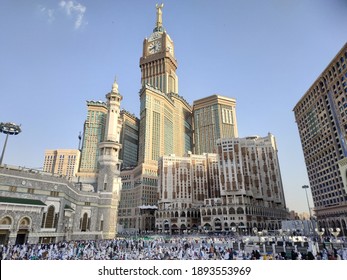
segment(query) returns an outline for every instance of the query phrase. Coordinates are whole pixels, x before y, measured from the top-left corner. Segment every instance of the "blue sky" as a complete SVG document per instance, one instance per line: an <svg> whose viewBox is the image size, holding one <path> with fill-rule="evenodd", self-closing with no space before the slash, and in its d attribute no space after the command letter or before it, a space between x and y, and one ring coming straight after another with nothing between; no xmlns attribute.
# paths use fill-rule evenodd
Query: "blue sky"
<svg viewBox="0 0 347 280"><path fill-rule="evenodd" d="M163 24L175 44L175 54L178 62L179 94L192 104L194 100L214 94L218 94L235 98L237 103L237 118L240 137L255 135L265 136L270 132L276 136L281 170L287 205L292 210L308 212L305 191L300 187L308 182L299 136L292 109L344 44L347 40L347 0L262 0L166 0L163 9ZM0 48L0 122L14 122L22 125L22 133L16 136L10 136L3 163L35 168L43 166L45 149L78 148L78 137L86 117L86 100L105 100L105 94L109 92L116 76L123 99L122 107L139 116L140 69L139 64L144 38L149 36L154 28L156 17L155 1L149 0L116 1L2 0L0 6L1 43ZM0 134L1 151L5 140L5 134Z"/></svg>

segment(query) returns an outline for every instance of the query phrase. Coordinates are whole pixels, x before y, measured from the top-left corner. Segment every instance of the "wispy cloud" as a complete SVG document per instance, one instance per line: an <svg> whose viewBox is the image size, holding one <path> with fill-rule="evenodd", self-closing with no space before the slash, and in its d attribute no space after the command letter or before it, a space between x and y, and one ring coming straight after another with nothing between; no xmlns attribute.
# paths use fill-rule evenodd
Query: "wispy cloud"
<svg viewBox="0 0 347 280"><path fill-rule="evenodd" d="M84 15L86 11L86 7L79 3L74 1L60 1L59 5L69 17L73 17L74 19L74 25L75 29L79 29L82 25L82 24L86 24L86 23L84 19Z"/></svg>
<svg viewBox="0 0 347 280"><path fill-rule="evenodd" d="M38 8L41 13L46 17L48 18L48 22L51 23L55 20L54 11L53 9L50 9L40 5L39 4Z"/></svg>
<svg viewBox="0 0 347 280"><path fill-rule="evenodd" d="M68 1L61 0L58 5L60 7L53 8L40 5L38 7L39 12L45 16L48 20L49 23L51 23L57 19L58 20L63 15L64 17L68 17L74 21L74 28L77 29L81 28L82 26L87 24L86 19L85 21L86 6L83 5L75 1L70 0Z"/></svg>

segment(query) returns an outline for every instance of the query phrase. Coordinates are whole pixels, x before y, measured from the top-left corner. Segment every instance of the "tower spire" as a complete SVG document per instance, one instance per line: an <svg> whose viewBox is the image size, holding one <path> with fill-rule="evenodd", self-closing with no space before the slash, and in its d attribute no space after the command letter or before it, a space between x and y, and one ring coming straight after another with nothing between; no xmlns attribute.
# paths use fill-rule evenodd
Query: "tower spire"
<svg viewBox="0 0 347 280"><path fill-rule="evenodd" d="M120 93L118 91L118 87L116 75L115 77L114 82L112 86L112 92L116 93Z"/></svg>
<svg viewBox="0 0 347 280"><path fill-rule="evenodd" d="M156 4L157 13L156 26L153 31L156 32L160 32L164 31L164 29L162 23L162 9L164 6L164 4L162 3L160 4Z"/></svg>

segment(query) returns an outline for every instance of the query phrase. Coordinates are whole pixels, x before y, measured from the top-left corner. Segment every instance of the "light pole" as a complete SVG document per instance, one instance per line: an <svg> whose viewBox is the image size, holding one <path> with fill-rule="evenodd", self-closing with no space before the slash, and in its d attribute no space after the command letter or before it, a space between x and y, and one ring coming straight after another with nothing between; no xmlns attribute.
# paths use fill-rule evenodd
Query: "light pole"
<svg viewBox="0 0 347 280"><path fill-rule="evenodd" d="M337 241L337 237L339 234L341 230L340 228L336 228L335 231L333 228L329 228L329 232L335 237L335 241Z"/></svg>
<svg viewBox="0 0 347 280"><path fill-rule="evenodd" d="M264 237L264 242L262 242L261 237L262 236L267 236L268 231L265 229L264 229L261 231L257 230L259 229L255 227L252 229L255 234L258 235L259 241L259 252L260 250L260 246L263 245L262 248L263 246L263 253L266 254L266 239L268 238Z"/></svg>
<svg viewBox="0 0 347 280"><path fill-rule="evenodd" d="M309 227L308 231L309 229L309 234L315 235L314 234L314 226L313 219L311 211L311 207L310 206L308 197L307 190L309 187L308 185L303 185L302 188L305 189L306 198L309 211L309 217L310 223Z"/></svg>
<svg viewBox="0 0 347 280"><path fill-rule="evenodd" d="M4 145L0 159L0 165L1 167L2 163L6 147L9 134L10 135L16 135L20 133L21 131L20 125L16 125L15 123L9 123L11 122L5 123L1 122L0 125L0 132L6 134L6 137Z"/></svg>
<svg viewBox="0 0 347 280"><path fill-rule="evenodd" d="M255 235L257 235L259 239L259 246L261 242L261 236L263 233L263 232L258 230L258 228L254 227L252 228L254 229L252 229Z"/></svg>
<svg viewBox="0 0 347 280"><path fill-rule="evenodd" d="M307 185L303 185L302 188L306 190L305 191L307 202L308 207L309 211L310 221L312 217L311 211L311 208L309 202L308 196L307 193L307 189L310 187Z"/></svg>
<svg viewBox="0 0 347 280"><path fill-rule="evenodd" d="M317 226L316 231L320 238L321 243L322 241L322 237L325 231L325 228L321 228L321 229L320 231L318 227Z"/></svg>

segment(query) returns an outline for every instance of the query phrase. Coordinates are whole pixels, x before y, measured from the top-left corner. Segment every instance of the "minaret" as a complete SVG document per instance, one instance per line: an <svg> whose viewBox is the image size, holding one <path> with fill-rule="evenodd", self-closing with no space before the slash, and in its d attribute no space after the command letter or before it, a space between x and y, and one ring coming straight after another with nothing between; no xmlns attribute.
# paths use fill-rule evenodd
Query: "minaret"
<svg viewBox="0 0 347 280"><path fill-rule="evenodd" d="M117 224L118 206L120 197L121 183L120 172L121 160L119 160L119 152L121 148L119 141L121 127L120 110L120 104L122 97L118 90L118 85L115 79L111 92L106 95L107 103L107 115L104 141L99 143L99 160L98 158L99 168L97 190L100 195L100 204L103 207L99 209L99 214L98 218L99 224L99 230L103 232L103 239L111 239L115 237Z"/></svg>

